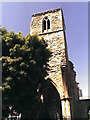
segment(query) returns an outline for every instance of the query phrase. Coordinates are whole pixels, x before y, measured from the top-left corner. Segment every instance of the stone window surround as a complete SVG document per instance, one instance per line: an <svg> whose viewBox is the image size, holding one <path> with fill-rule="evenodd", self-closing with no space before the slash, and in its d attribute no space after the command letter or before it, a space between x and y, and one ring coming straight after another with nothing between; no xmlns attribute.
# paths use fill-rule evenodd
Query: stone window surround
<svg viewBox="0 0 90 120"><path fill-rule="evenodd" d="M51 31L51 19L48 15L46 16L44 16L42 19L42 33L46 33ZM43 26L44 22L43 24L44 19L46 22L46 29L45 31L43 27L45 26ZM47 28L48 26L48 22L47 24L48 19L50 23L50 29ZM47 21L46 18L46 17L47 17Z"/></svg>

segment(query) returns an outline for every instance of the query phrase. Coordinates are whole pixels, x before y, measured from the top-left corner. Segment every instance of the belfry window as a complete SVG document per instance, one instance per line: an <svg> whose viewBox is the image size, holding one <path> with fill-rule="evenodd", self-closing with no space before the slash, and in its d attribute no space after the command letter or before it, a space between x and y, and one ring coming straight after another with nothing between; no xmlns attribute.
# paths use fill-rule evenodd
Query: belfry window
<svg viewBox="0 0 90 120"><path fill-rule="evenodd" d="M47 18L49 17L45 17L43 20L43 25L42 28L44 33L44 30L49 30L50 28L50 20Z"/></svg>
<svg viewBox="0 0 90 120"><path fill-rule="evenodd" d="M43 27L44 25L44 30L46 30L46 21L44 19Z"/></svg>
<svg viewBox="0 0 90 120"><path fill-rule="evenodd" d="M47 23L47 29L50 29L50 20L48 18Z"/></svg>

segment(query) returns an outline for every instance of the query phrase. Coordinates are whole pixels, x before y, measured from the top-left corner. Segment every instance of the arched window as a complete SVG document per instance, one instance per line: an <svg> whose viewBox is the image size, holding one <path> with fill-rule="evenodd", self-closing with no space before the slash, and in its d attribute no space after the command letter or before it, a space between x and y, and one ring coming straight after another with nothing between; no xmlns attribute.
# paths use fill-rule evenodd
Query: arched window
<svg viewBox="0 0 90 120"><path fill-rule="evenodd" d="M50 20L48 18L47 23L47 29L50 29Z"/></svg>
<svg viewBox="0 0 90 120"><path fill-rule="evenodd" d="M47 16L43 19L43 21L42 25L43 23L42 27L43 33L45 29L46 30L48 31L50 28L50 21Z"/></svg>
<svg viewBox="0 0 90 120"><path fill-rule="evenodd" d="M43 25L45 31L46 29L46 21L44 19Z"/></svg>

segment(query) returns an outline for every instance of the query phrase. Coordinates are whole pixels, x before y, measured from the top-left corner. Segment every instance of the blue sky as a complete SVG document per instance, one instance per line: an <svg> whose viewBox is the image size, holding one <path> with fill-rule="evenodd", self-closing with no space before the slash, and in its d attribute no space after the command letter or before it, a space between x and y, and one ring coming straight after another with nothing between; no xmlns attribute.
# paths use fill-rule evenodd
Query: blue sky
<svg viewBox="0 0 90 120"><path fill-rule="evenodd" d="M66 38L68 49L68 54L69 60L71 60L73 62L74 66L74 70L75 70L77 75L76 80L76 81L80 83L80 87L83 91L83 95L86 96L88 95L88 3L86 2L48 2L10 2L3 2L2 5L2 28L4 25L7 29L9 31L13 30L13 31L17 32L21 31L24 36L26 36L30 31L30 27L31 15L34 13L41 12L47 10L58 8L62 8L64 16L66 29Z"/></svg>

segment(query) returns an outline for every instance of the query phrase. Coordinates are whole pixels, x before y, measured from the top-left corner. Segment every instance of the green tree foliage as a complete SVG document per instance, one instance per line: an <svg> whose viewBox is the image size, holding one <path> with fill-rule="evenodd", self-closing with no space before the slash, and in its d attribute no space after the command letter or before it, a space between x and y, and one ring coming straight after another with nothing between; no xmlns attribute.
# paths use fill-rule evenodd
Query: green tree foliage
<svg viewBox="0 0 90 120"><path fill-rule="evenodd" d="M48 64L47 63L49 58L51 54L49 50L45 47L48 47L43 38L41 39L36 35L32 35L32 37L29 33L25 38L21 33L14 33L13 31L9 32L4 28L2 28L2 70L2 80L3 88L2 86L3 95L2 100L3 98L3 116L8 116L8 115L10 112L9 107L12 106L12 110L16 109L15 110L19 113L22 113L24 119L25 118L34 118L41 117L40 114L40 112L42 108L42 102L40 98L41 94L43 93L43 89L46 82L45 78L48 74L47 73Z"/></svg>

